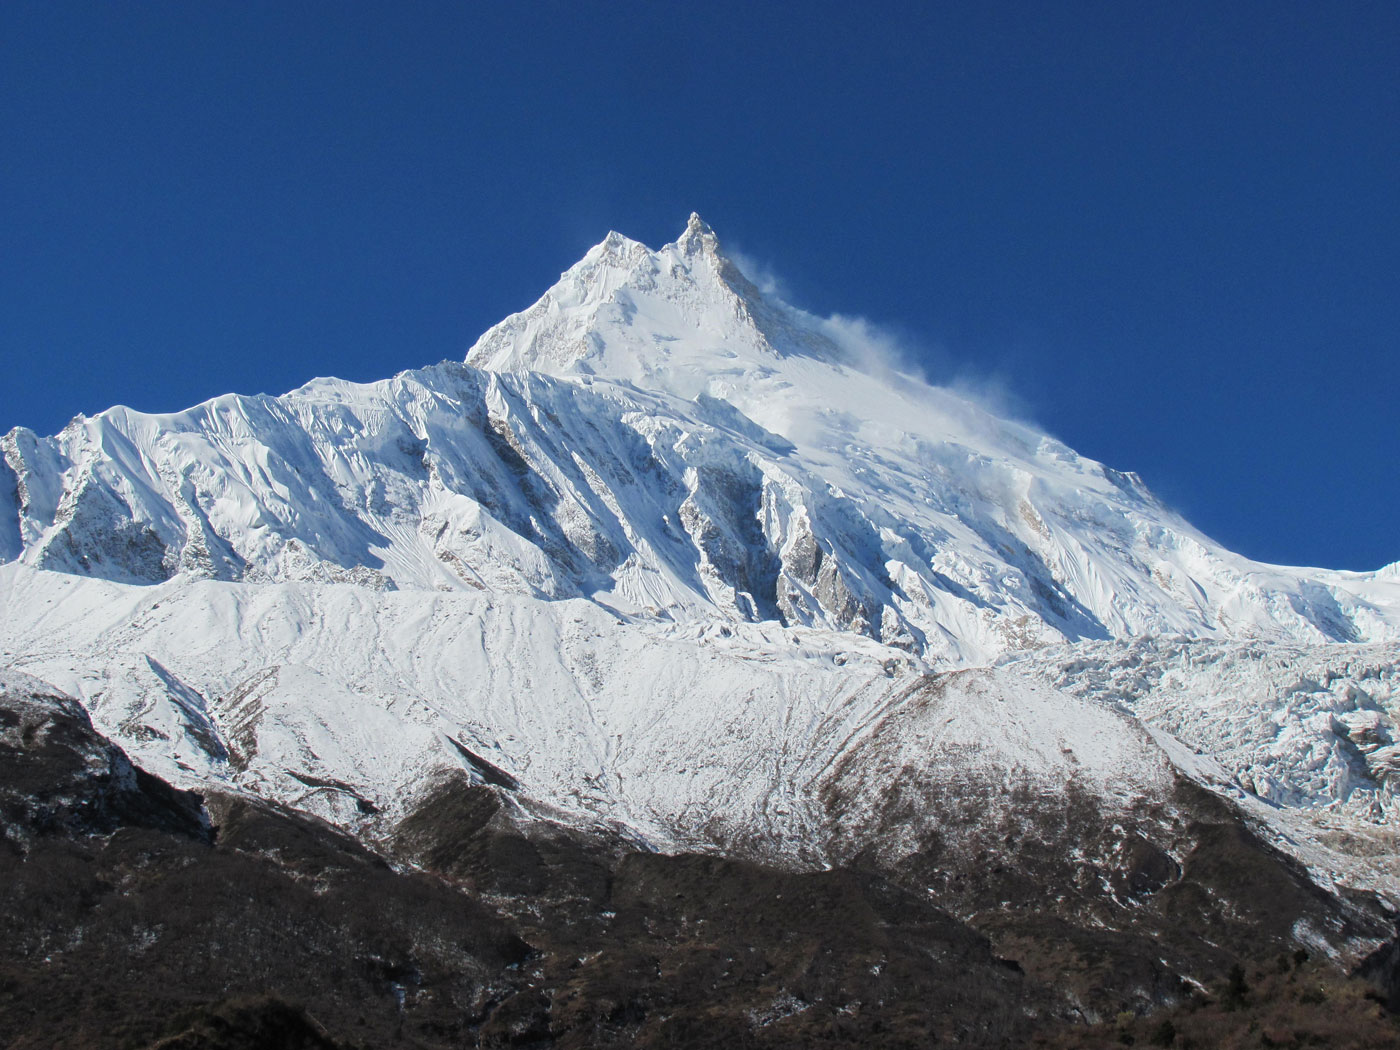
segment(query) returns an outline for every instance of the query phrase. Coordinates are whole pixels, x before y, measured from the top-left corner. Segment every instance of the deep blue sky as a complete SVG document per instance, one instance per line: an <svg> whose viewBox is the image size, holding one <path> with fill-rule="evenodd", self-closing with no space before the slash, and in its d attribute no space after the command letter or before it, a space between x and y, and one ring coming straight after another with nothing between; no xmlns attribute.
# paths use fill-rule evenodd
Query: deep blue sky
<svg viewBox="0 0 1400 1050"><path fill-rule="evenodd" d="M1379 2L804 4L108 3L7 0L0 14L0 427L22 424L46 433L113 403L170 411L226 391L279 393L319 374L367 380L463 353L481 330L531 301L610 227L655 245L675 238L692 208L749 256L775 268L798 306L857 315L897 328L935 377L967 374L1007 385L1032 418L1083 453L1135 471L1215 538L1254 558L1365 569L1400 558L1400 57L1400 3Z"/></svg>

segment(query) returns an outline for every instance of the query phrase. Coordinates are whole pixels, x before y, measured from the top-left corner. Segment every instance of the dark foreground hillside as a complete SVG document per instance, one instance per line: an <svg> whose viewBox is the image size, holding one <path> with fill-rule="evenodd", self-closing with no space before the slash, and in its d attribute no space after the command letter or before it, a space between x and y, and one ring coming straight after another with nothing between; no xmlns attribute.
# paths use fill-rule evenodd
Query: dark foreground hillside
<svg viewBox="0 0 1400 1050"><path fill-rule="evenodd" d="M1097 903L1043 880L1038 904L1027 882L1044 862L1012 851L974 861L927 852L896 872L861 865L821 872L789 872L740 859L638 853L617 839L515 820L508 790L449 781L376 854L317 821L248 799L184 794L131 766L70 699L12 690L0 698L0 1045L13 1048L552 1047L1304 1046L1400 1046L1394 945L1375 953L1360 976L1345 974L1288 939L1295 921L1366 927L1369 912L1332 903L1211 799L1194 799L1194 848L1179 868L1139 843L1123 850L1122 886Z"/></svg>

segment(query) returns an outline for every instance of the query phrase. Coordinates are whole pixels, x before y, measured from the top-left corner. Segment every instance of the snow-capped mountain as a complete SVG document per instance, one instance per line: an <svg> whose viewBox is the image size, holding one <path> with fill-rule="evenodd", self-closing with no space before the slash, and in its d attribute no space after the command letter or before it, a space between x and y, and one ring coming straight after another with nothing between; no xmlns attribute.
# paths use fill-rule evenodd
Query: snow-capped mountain
<svg viewBox="0 0 1400 1050"><path fill-rule="evenodd" d="M534 305L485 333L460 365L438 365L365 386L322 379L281 398L225 396L172 416L113 409L43 440L21 429L6 435L0 556L34 566L122 582L151 583L179 576L255 582L321 578L411 589L481 589L547 598L584 597L644 619L772 621L862 633L944 667L984 663L1006 651L1050 643L1164 634L1296 641L1387 641L1400 637L1400 588L1391 576L1266 567L1224 551L1156 501L1137 478L1082 458L1053 439L913 378L886 371L838 328L762 296L723 254L713 233L694 216L680 240L657 251L611 233Z"/></svg>
<svg viewBox="0 0 1400 1050"><path fill-rule="evenodd" d="M980 798L984 814L1053 807L1069 783L1113 821L1143 821L1142 800L1170 800L1183 775L1238 800L1320 875L1384 887L1397 870L1386 826L1395 812L1400 576L1265 566L1224 550L1154 498L1138 478L1079 456L1056 440L889 366L846 325L825 321L762 294L723 253L713 232L695 215L680 238L657 251L610 233L533 306L484 333L462 363L445 363L364 385L323 378L279 398L228 395L168 416L114 408L45 439L18 428L0 440L0 660L82 698L98 724L147 766L183 784L213 781L287 801L368 833L389 826L449 768L515 793L523 812L609 824L659 848L735 848L800 864L827 864L865 853L916 856L942 810L910 797ZM1246 683L1222 699L1219 682Z"/></svg>

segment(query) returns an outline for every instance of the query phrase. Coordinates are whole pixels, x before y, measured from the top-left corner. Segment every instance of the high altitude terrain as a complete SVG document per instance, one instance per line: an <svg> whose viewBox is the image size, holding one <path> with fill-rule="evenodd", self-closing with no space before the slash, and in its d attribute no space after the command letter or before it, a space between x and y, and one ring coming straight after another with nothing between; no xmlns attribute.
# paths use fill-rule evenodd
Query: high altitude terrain
<svg viewBox="0 0 1400 1050"><path fill-rule="evenodd" d="M716 932L717 952L767 937L798 958L724 985L728 1035L781 1045L874 1007L914 1011L945 980L927 959L964 959L989 999L919 1033L996 1041L1046 1019L1095 1019L1187 1001L1239 962L1302 953L1393 981L1397 858L1395 787L1400 776L1400 567L1359 574L1261 565L1222 549L1154 498L1138 477L1080 457L1054 439L896 370L848 324L819 319L759 293L695 215L678 241L657 251L611 233L535 304L482 335L463 363L445 363L364 385L321 379L280 398L224 396L172 416L113 409L46 439L17 428L0 440L0 653L21 697L55 696L65 719L86 718L148 773L203 796L205 838L234 804L345 835L402 865L508 900L500 923L548 908L601 958L630 877L668 896L621 944L673 961L606 975L632 991L685 970L721 916L679 902L731 887L760 927ZM526 1030L543 1041L577 1034L539 927L515 928L541 962ZM656 995L605 1019L611 1039L653 1038L692 1007ZM485 1041L497 1003L473 991L452 1032ZM805 941L792 893L844 914ZM1021 1005L1005 1032L971 1020L1000 1000ZM384 978L381 991L410 1010L406 983ZM855 942L867 977L853 992Z"/></svg>

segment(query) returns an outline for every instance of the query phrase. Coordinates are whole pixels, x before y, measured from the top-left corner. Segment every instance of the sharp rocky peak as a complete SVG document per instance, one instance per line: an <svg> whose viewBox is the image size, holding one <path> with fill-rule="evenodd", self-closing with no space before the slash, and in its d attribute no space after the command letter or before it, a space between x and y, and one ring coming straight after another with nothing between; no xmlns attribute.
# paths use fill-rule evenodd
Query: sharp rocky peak
<svg viewBox="0 0 1400 1050"><path fill-rule="evenodd" d="M693 278L700 278L707 270L721 277L730 290L757 298L759 293L722 249L720 240L713 228L702 219L698 213L692 212L685 227L675 241L655 250L640 242L616 231L610 231L606 238L564 275L596 271L600 266L631 273L636 271L653 272L663 264L669 271L678 263L681 271Z"/></svg>
<svg viewBox="0 0 1400 1050"><path fill-rule="evenodd" d="M696 212L692 212L685 229L676 243L683 254L690 255L700 252L707 252L719 255L719 241L714 231Z"/></svg>
<svg viewBox="0 0 1400 1050"><path fill-rule="evenodd" d="M508 318L482 336L468 354L467 363L493 371L587 372L652 383L680 368L690 375L703 368L705 359L732 361L735 355L767 357L795 353L831 359L839 356L828 338L785 304L766 298L721 249L719 238L698 213L692 213L679 239L656 250L613 231L574 266L531 308Z"/></svg>

